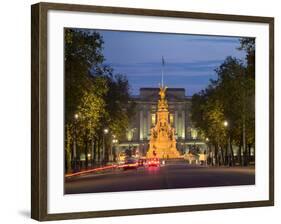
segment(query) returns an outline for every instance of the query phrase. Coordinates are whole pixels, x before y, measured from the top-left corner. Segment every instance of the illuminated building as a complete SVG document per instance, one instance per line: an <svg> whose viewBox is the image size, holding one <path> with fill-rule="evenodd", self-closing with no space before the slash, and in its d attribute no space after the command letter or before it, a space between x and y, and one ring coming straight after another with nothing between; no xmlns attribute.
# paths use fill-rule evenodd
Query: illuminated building
<svg viewBox="0 0 281 224"><path fill-rule="evenodd" d="M146 155L149 146L150 134L151 128L156 125L157 115L157 107L159 96L159 88L140 88L140 94L131 98L136 102L136 114L129 126L125 139L120 140L117 150L119 151L123 151L128 148L137 147L141 155ZM190 146L199 145L205 148L205 143L199 139L196 129L192 126L190 110L191 106L191 97L185 95L185 88L168 88L166 93L169 109L169 122L175 131L176 147L181 154L188 150Z"/></svg>

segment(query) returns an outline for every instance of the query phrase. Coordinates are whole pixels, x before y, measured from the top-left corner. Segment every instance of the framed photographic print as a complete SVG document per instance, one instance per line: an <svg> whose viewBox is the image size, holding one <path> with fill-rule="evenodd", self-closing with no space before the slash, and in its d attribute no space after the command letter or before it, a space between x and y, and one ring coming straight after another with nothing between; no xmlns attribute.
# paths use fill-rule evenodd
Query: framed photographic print
<svg viewBox="0 0 281 224"><path fill-rule="evenodd" d="M47 3L32 4L32 170L32 218L42 221L51 220L193 211L230 208L269 206L274 205L274 18L143 9Z"/></svg>

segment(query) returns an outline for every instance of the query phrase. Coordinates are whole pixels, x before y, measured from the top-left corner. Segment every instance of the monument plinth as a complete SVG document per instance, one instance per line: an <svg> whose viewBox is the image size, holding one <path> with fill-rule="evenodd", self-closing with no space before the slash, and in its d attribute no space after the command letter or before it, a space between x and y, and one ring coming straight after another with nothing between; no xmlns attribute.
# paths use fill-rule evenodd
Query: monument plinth
<svg viewBox="0 0 281 224"><path fill-rule="evenodd" d="M176 148L175 130L171 126L169 119L168 102L167 104L166 95L166 91L167 87L160 86L160 90L159 92L160 98L158 101L157 115L157 119L155 127L151 128L150 133L151 133L150 138L149 147L146 158L154 158L156 157L162 159L177 158L179 157L179 153Z"/></svg>

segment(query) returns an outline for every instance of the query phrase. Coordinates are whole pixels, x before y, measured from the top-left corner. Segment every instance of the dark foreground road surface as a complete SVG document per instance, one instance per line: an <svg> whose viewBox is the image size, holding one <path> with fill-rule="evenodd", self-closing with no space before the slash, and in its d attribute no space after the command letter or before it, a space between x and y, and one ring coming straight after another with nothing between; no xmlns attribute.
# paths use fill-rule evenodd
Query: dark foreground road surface
<svg viewBox="0 0 281 224"><path fill-rule="evenodd" d="M193 165L189 165L185 162L173 162L160 167L141 167L136 170L117 170L101 174L89 174L81 176L70 177L65 179L65 193L68 194L84 193L103 192L130 191L141 190L171 189L176 188L212 187L217 186L246 185L251 185L255 184L255 169L252 167L205 167Z"/></svg>

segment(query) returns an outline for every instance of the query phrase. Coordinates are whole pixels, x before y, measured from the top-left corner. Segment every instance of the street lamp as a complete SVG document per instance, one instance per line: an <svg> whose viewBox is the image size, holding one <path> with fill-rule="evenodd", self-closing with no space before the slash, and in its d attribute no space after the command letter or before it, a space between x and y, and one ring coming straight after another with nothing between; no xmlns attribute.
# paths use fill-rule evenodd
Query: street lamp
<svg viewBox="0 0 281 224"><path fill-rule="evenodd" d="M103 161L105 161L105 134L106 136L109 132L109 129L107 128L106 127L103 131Z"/></svg>
<svg viewBox="0 0 281 224"><path fill-rule="evenodd" d="M76 113L74 116L74 134L73 141L74 139L73 150L73 164L74 162L73 166L74 166L73 168L75 169L73 169L75 173L77 170L77 121L79 117L78 113L77 115Z"/></svg>
<svg viewBox="0 0 281 224"><path fill-rule="evenodd" d="M181 150L182 152L180 153L184 154L184 143L182 141L181 146Z"/></svg>
<svg viewBox="0 0 281 224"><path fill-rule="evenodd" d="M113 155L113 146L114 148L114 152L115 150L115 144L119 143L118 142L118 138L117 140L115 135L113 135L113 139L114 138L112 141L113 145L111 148L110 155L110 161L113 161L114 160Z"/></svg>
<svg viewBox="0 0 281 224"><path fill-rule="evenodd" d="M223 124L227 129L227 138L228 136L227 141L228 141L227 144L227 156L228 162L227 160L229 166L230 164L230 138L229 131L228 122L226 121L225 120Z"/></svg>
<svg viewBox="0 0 281 224"><path fill-rule="evenodd" d="M208 165L211 157L210 149L209 144L209 139L207 136L205 140L206 142L206 154L205 152L206 156L206 165Z"/></svg>
<svg viewBox="0 0 281 224"><path fill-rule="evenodd" d="M223 124L226 128L228 126L228 122L226 121L225 120Z"/></svg>
<svg viewBox="0 0 281 224"><path fill-rule="evenodd" d="M116 139L114 139L112 140L113 144L118 143L118 140Z"/></svg>

